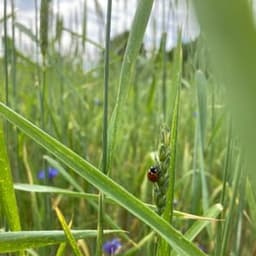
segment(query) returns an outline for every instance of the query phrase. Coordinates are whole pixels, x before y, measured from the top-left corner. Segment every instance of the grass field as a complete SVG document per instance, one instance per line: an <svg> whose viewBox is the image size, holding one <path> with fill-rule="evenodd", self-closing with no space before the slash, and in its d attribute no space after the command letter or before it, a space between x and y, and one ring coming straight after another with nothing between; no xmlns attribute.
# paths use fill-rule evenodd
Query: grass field
<svg viewBox="0 0 256 256"><path fill-rule="evenodd" d="M143 39L154 0L140 0L129 33L125 33L115 40L110 40L111 14L111 1L108 1L106 24L101 33L106 34L102 52L90 69L84 69L85 44L92 43L87 40L86 29L80 34L70 30L73 36L68 51L61 49L62 33L67 30L63 25L61 17L51 13L48 0L42 0L36 11L40 26L34 35L34 29L15 23L15 6L13 2L11 14L6 12L7 1L3 1L4 15L0 20L3 31L4 54L0 59L1 71L0 118L0 255L161 255L186 255L245 256L256 255L255 231L256 211L254 160L256 126L254 114L256 51L256 33L253 21L252 3L232 3L228 1L209 1L203 4L198 0L194 2L202 32L195 41L185 45L182 41L182 31L177 32L177 45L171 52L166 49L166 38L171 35L163 31L160 46L150 51L142 48ZM36 50L33 54L22 51L15 33L24 33ZM49 23L52 19L57 28L49 30ZM98 52L100 46L94 44Z"/></svg>

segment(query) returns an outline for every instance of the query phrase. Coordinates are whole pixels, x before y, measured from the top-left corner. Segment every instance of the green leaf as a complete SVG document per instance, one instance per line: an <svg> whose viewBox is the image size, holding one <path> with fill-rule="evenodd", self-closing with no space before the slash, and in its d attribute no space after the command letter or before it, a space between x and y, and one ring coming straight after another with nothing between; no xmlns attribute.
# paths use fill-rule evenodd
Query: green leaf
<svg viewBox="0 0 256 256"><path fill-rule="evenodd" d="M206 221L198 220L186 231L185 236L187 238L192 241L210 222L211 221ZM223 209L223 208L221 204L217 204L213 206L208 210L207 210L204 216L204 218L216 218L220 213Z"/></svg>
<svg viewBox="0 0 256 256"><path fill-rule="evenodd" d="M117 203L126 209L135 216L137 217L154 230L170 244L173 248L183 255L191 255L189 256L197 255L206 255L189 241L179 232L176 230L167 222L159 216L152 210L147 207L137 198L100 171L94 166L67 147L27 120L12 110L4 104L0 102L0 114L14 124L25 133L61 161L90 183L109 196Z"/></svg>
<svg viewBox="0 0 256 256"><path fill-rule="evenodd" d="M13 185L16 190L30 192L49 193L58 194L62 194L68 196L84 198L92 199L96 200L98 199L98 195L94 194L81 192L77 192L66 189L59 188L57 187L42 185L38 185L32 184L34 185L28 184L22 184L18 183Z"/></svg>
<svg viewBox="0 0 256 256"><path fill-rule="evenodd" d="M175 185L176 153L177 138L178 126L179 115L180 95L181 73L182 56L181 37L181 30L178 36L178 45L175 54L174 64L175 68L174 80L173 82L176 89L177 87L175 102L172 116L171 129L171 136L170 145L171 151L170 149L171 154L170 158L169 175L168 188L166 194L166 205L162 217L167 221L172 223L173 209L173 202ZM170 251L170 246L162 239L161 239L158 246L158 255L169 255Z"/></svg>
<svg viewBox="0 0 256 256"><path fill-rule="evenodd" d="M115 107L111 117L108 133L108 161L107 159L108 167L108 171L111 166L112 159L116 142L117 133L120 129L122 118L123 108L129 91L130 85L130 81L132 73L134 69L134 65L142 43L143 38L147 25L154 1L152 0L140 0L137 7L136 12L134 17L125 52L120 74L118 90Z"/></svg>
<svg viewBox="0 0 256 256"><path fill-rule="evenodd" d="M48 230L46 231L28 231L6 232L0 232L0 252L2 253L13 252L30 248L34 248L51 245L60 243L66 241L66 236L64 232L60 230ZM82 239L90 237L96 237L97 233L97 230L71 230L72 234L76 240ZM118 232L125 232L118 230L105 230L104 233L106 234L110 234Z"/></svg>
<svg viewBox="0 0 256 256"><path fill-rule="evenodd" d="M21 228L18 210L15 194L13 187L13 183L12 178L9 162L7 152L4 135L3 130L3 124L1 120L0 125L0 179L0 199L1 207L2 207L5 214L6 219L11 230L13 231L17 231L21 230Z"/></svg>
<svg viewBox="0 0 256 256"><path fill-rule="evenodd" d="M82 256L81 251L79 249L75 239L67 223L66 223L65 219L60 210L56 206L55 210L60 223L65 233L67 239L74 253L74 255L78 256Z"/></svg>

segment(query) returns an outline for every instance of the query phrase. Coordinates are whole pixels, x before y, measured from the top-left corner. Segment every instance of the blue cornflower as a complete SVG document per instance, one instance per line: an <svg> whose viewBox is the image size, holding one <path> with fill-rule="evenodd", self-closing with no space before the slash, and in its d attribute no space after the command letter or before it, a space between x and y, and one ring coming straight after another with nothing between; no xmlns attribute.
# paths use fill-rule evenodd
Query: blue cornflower
<svg viewBox="0 0 256 256"><path fill-rule="evenodd" d="M122 245L121 244L119 240L120 239L113 239L113 240L105 242L105 244L103 246L103 251L109 255L113 255L117 254L120 250Z"/></svg>
<svg viewBox="0 0 256 256"><path fill-rule="evenodd" d="M54 177L58 175L58 170L52 167L49 167L48 170L48 179L50 180L54 178ZM45 179L45 174L47 174L47 171L43 170L42 170L38 172L38 179L42 180Z"/></svg>
<svg viewBox="0 0 256 256"><path fill-rule="evenodd" d="M196 111L193 112L193 117L196 118L197 118L198 114L198 112Z"/></svg>

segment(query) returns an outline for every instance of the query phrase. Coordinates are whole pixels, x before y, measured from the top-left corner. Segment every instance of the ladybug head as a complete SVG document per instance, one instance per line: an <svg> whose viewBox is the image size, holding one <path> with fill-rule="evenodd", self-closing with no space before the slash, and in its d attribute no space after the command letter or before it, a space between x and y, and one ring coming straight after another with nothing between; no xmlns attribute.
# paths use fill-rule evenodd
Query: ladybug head
<svg viewBox="0 0 256 256"><path fill-rule="evenodd" d="M152 166L148 171L147 175L148 179L152 182L157 182L159 178L159 168L156 166Z"/></svg>

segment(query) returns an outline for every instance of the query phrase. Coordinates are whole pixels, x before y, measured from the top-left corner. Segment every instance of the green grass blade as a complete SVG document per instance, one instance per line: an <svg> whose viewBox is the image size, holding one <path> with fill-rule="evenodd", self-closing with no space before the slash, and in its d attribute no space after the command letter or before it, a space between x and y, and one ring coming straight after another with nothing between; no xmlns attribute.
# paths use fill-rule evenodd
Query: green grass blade
<svg viewBox="0 0 256 256"><path fill-rule="evenodd" d="M170 145L171 151L170 162L169 171L168 169L169 175L168 188L166 194L166 205L162 217L168 222L172 223L173 211L173 204L175 184L175 177L176 151L177 139L178 125L179 115L180 95L181 73L182 54L181 41L181 32L179 32L178 46L175 53L174 66L175 66L173 86L177 89L174 107L172 116L171 129L171 136ZM170 251L170 248L168 244L165 240L161 239L158 246L158 255L169 255Z"/></svg>
<svg viewBox="0 0 256 256"><path fill-rule="evenodd" d="M191 241L193 241L196 237L211 221L206 221L198 220L184 233L185 237ZM215 218L222 212L223 208L221 204L216 204L206 211L206 212L204 216L206 218ZM178 255L177 254L177 253L173 253L172 256Z"/></svg>
<svg viewBox="0 0 256 256"><path fill-rule="evenodd" d="M158 233L162 237L173 247L173 249L184 255L206 255L185 238L181 233L176 230L167 222L159 216L152 210L145 206L142 202L111 179L105 175L87 161L59 142L52 137L12 110L2 103L0 103L0 111L1 115L14 124L39 144L72 169L79 175L85 179L104 193L112 198L117 203L126 209L131 213L136 216Z"/></svg>
<svg viewBox="0 0 256 256"><path fill-rule="evenodd" d="M20 220L15 194L13 187L12 175L11 172L8 158L3 129L2 120L0 123L0 169L1 167L0 176L0 195L1 209L2 207L5 214L5 217L9 226L10 230L14 231L18 231L21 230Z"/></svg>
<svg viewBox="0 0 256 256"><path fill-rule="evenodd" d="M185 233L185 237L192 241L210 222L211 221L205 221L197 220ZM209 218L215 218L220 214L223 209L222 205L220 204L216 204L206 211L204 217Z"/></svg>
<svg viewBox="0 0 256 256"><path fill-rule="evenodd" d="M199 124L198 130L199 134L198 152L200 171L201 180L202 188L202 201L203 209L205 212L208 208L208 201L209 203L208 195L208 191L205 173L204 153L205 151L205 143L206 123L207 103L206 80L203 73L201 71L197 71L195 77L196 82L197 86L198 100Z"/></svg>
<svg viewBox="0 0 256 256"><path fill-rule="evenodd" d="M108 100L109 88L109 66L110 44L110 40L111 22L112 4L112 0L108 0L107 4L106 27L105 43L104 62L104 92L103 115L103 119L102 142L102 171L105 175L109 172L108 167L108 110L108 105L109 98ZM103 226L104 216L103 218L104 212L104 195L100 191L99 195L98 206L98 232L96 250L96 256L102 256L103 238Z"/></svg>
<svg viewBox="0 0 256 256"><path fill-rule="evenodd" d="M234 216L235 211L237 211L236 206L236 201L238 194L239 185L241 177L242 170L241 169L241 163L240 156L239 156L236 161L235 171L232 183L232 194L231 199L228 206L229 210L227 217L224 219L226 219L225 224L223 229L223 233L221 246L221 250L219 255L224 256L227 254L227 250L228 242L230 237L230 233L232 229L232 222L234 222L235 221Z"/></svg>
<svg viewBox="0 0 256 256"><path fill-rule="evenodd" d="M82 256L81 251L79 249L75 239L67 223L66 222L64 217L60 210L56 206L55 211L56 213L60 223L63 229L67 239L73 251L74 255L78 256Z"/></svg>
<svg viewBox="0 0 256 256"><path fill-rule="evenodd" d="M98 199L98 195L97 194L93 194L81 192L76 192L71 190L65 189L60 188L56 187L41 185L20 184L14 184L15 191L16 190L21 191L32 192L43 193L60 194L72 197L85 198L97 200Z"/></svg>
<svg viewBox="0 0 256 256"><path fill-rule="evenodd" d="M167 113L167 124L171 127L172 113L174 113L174 109L175 99L177 96L178 86L179 88L181 84L182 70L182 61L183 57L182 46L182 38L181 31L179 31L178 34L178 39L177 46L175 50L174 63L173 62L172 82L171 87L168 93L169 94L168 103L167 108L168 106Z"/></svg>
<svg viewBox="0 0 256 256"><path fill-rule="evenodd" d="M153 4L153 0L140 0L137 7L136 12L134 17L125 52L124 59L122 65L120 74L118 91L117 95L116 104L110 120L108 135L108 164L111 168L111 163L114 152L115 145L117 132L121 123L122 115L122 110L126 99L128 95L131 76L137 56L139 52L141 45Z"/></svg>
<svg viewBox="0 0 256 256"><path fill-rule="evenodd" d="M195 80L197 87L198 106L198 110L200 126L200 134L203 151L204 151L205 147L206 126L207 116L207 82L204 75L202 71L197 71L195 75Z"/></svg>
<svg viewBox="0 0 256 256"><path fill-rule="evenodd" d="M68 197L81 198L87 199L90 204L93 208L97 210L98 208L96 202L99 198L99 194L94 194L81 192L77 192L66 189L56 187L41 185L22 184L18 183L20 184L14 184L14 186L15 190L34 193L56 194L60 195L64 195ZM120 229L120 228L113 220L108 214L104 214L104 221L113 229ZM126 233L119 234L123 239L132 242L130 243L134 243L131 239ZM109 203L114 203L112 199L108 197L106 197L103 199Z"/></svg>
<svg viewBox="0 0 256 256"><path fill-rule="evenodd" d="M36 248L49 245L58 244L66 241L66 236L64 232L60 230L49 230L45 231L28 231L6 232L0 232L0 253L14 252L16 251L23 250L29 248ZM90 237L96 237L97 233L97 230L71 230L72 234L76 240L82 239ZM119 232L124 232L119 230L105 230L104 233L107 234L111 234Z"/></svg>
<svg viewBox="0 0 256 256"><path fill-rule="evenodd" d="M246 196L248 203L250 211L250 213L253 225L256 227L256 200L255 193L252 188L251 182L248 180L247 179L246 190Z"/></svg>
<svg viewBox="0 0 256 256"><path fill-rule="evenodd" d="M166 196L166 205L165 209L163 213L163 218L168 221L172 222L173 208L174 191L175 187L175 172L176 166L175 168L176 160L176 152L177 142L178 122L179 115L180 95L180 88L178 85L178 89L177 93L176 98L173 115L171 131L171 139L170 143L171 151L171 155L169 171L169 183Z"/></svg>

